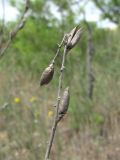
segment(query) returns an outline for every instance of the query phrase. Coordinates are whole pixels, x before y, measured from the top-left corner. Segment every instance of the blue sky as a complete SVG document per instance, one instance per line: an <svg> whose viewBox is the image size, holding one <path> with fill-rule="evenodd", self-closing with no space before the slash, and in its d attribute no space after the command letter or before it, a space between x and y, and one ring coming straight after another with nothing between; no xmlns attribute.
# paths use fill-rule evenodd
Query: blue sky
<svg viewBox="0 0 120 160"><path fill-rule="evenodd" d="M97 22L98 26L100 27L104 27L113 29L116 28L116 25L108 20L107 19L105 20L101 20L100 17L101 13L100 10L97 9L93 3L89 1L85 6L85 15L87 20L90 21ZM17 16L19 13L16 8L15 8L11 6L7 3L7 0L5 0L5 21L10 21L15 20ZM60 18L60 16L57 10L57 7L53 5L51 5L52 10L54 15L56 15L57 18ZM4 17L3 16L3 14L2 1L0 3L0 18ZM82 19L82 15L80 16L76 14L76 18L79 22L79 19ZM78 6L77 5L73 7L73 11L74 11L78 10ZM82 4L81 5L82 7Z"/></svg>

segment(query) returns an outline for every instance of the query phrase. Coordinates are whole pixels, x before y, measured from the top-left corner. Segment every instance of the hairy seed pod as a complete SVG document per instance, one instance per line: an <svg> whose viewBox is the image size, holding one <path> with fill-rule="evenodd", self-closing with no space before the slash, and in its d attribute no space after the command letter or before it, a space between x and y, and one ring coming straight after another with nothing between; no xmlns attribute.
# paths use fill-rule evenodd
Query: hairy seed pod
<svg viewBox="0 0 120 160"><path fill-rule="evenodd" d="M71 45L70 45L69 49L72 49L79 41L81 37L82 31L82 29L79 29L76 33L71 41Z"/></svg>
<svg viewBox="0 0 120 160"><path fill-rule="evenodd" d="M82 32L82 28L79 29L78 27L80 26L78 26L74 28L68 35L67 49L70 50L71 49L77 44L81 37Z"/></svg>
<svg viewBox="0 0 120 160"><path fill-rule="evenodd" d="M67 46L69 46L71 42L71 41L75 34L78 28L78 26L77 26L71 30L69 34L68 32L68 37Z"/></svg>
<svg viewBox="0 0 120 160"><path fill-rule="evenodd" d="M67 112L69 104L70 97L69 88L68 86L64 91L63 95L61 99L59 110L58 114L59 112L59 117L58 119L59 121L62 117L63 119L63 117Z"/></svg>
<svg viewBox="0 0 120 160"><path fill-rule="evenodd" d="M52 80L54 72L54 68L53 64L50 64L43 72L41 76L40 82L40 86L47 84Z"/></svg>

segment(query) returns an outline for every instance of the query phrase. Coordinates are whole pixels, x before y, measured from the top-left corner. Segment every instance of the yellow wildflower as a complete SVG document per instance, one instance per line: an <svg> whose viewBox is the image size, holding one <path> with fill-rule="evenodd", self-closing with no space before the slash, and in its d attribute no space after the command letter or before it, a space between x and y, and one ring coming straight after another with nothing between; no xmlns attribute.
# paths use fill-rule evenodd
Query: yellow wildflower
<svg viewBox="0 0 120 160"><path fill-rule="evenodd" d="M40 117L40 113L37 111L35 111L34 114L35 118L39 118Z"/></svg>
<svg viewBox="0 0 120 160"><path fill-rule="evenodd" d="M52 117L54 113L53 111L48 111L48 117Z"/></svg>
<svg viewBox="0 0 120 160"><path fill-rule="evenodd" d="M15 103L20 103L21 101L19 97L15 97L14 100Z"/></svg>
<svg viewBox="0 0 120 160"><path fill-rule="evenodd" d="M32 96L34 97L30 98L30 102L34 102L37 101L37 97Z"/></svg>

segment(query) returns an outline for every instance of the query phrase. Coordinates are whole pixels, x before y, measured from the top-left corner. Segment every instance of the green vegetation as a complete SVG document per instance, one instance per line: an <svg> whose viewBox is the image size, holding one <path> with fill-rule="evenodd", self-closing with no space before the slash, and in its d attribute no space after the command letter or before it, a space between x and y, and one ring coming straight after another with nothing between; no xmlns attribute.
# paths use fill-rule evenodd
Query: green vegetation
<svg viewBox="0 0 120 160"><path fill-rule="evenodd" d="M68 5L67 1L53 1L61 9L60 12L67 11L68 15L63 17L61 22L56 19L50 12L49 9L43 9L45 2L36 0L37 1L32 1L31 6L32 13L27 22L23 30L21 30L2 59L0 59L0 140L0 159L5 160L9 159L14 160L43 160L54 112L53 106L55 102L57 85L58 85L58 77L60 62L61 61L57 60L54 78L49 86L41 87L39 85L40 76L45 67L47 67L49 63L56 51L57 45L61 40L64 34L77 25L74 21L75 16L72 12L70 4ZM93 94L93 98L91 101L86 95L86 87L87 83L86 68L87 39L88 33L84 21L80 23L86 30L83 35L79 44L71 51L67 57L67 65L65 71L66 77L64 80L66 84L70 83L71 97L68 113L59 125L52 151L51 160L62 160L64 159L69 160L89 159L98 160L119 159L120 155L120 134L119 120L120 108L120 29L119 24L116 30L104 29L99 28L95 25L97 24L89 23L92 29L95 52L93 60L93 69L95 80ZM8 26L6 33L15 24L11 22ZM23 6L20 3L19 7L20 11Z"/></svg>

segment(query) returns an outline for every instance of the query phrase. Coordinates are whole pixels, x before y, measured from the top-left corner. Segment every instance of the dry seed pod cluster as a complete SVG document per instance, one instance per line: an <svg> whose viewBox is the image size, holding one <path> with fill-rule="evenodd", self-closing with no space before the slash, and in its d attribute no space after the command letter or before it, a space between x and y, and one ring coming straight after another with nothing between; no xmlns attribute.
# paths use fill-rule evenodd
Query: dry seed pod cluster
<svg viewBox="0 0 120 160"><path fill-rule="evenodd" d="M64 91L63 95L60 102L59 110L58 115L59 113L58 121L62 119L63 117L67 112L69 104L70 96L69 87L67 87Z"/></svg>
<svg viewBox="0 0 120 160"><path fill-rule="evenodd" d="M81 37L82 32L82 28L79 28L79 26L77 26L73 29L72 30L68 35L67 46L67 47L68 50L72 49L79 41Z"/></svg>
<svg viewBox="0 0 120 160"><path fill-rule="evenodd" d="M54 68L53 64L50 64L43 72L41 76L40 83L41 86L47 84L52 80L54 72Z"/></svg>
<svg viewBox="0 0 120 160"><path fill-rule="evenodd" d="M65 44L68 51L71 49L77 44L81 37L82 32L82 28L79 28L79 26L75 26L77 27L73 28L69 34L67 34L67 40L65 40ZM48 84L52 79L53 77L54 72L54 68L53 63L49 65L43 72L40 80L40 84L41 86L44 85Z"/></svg>

